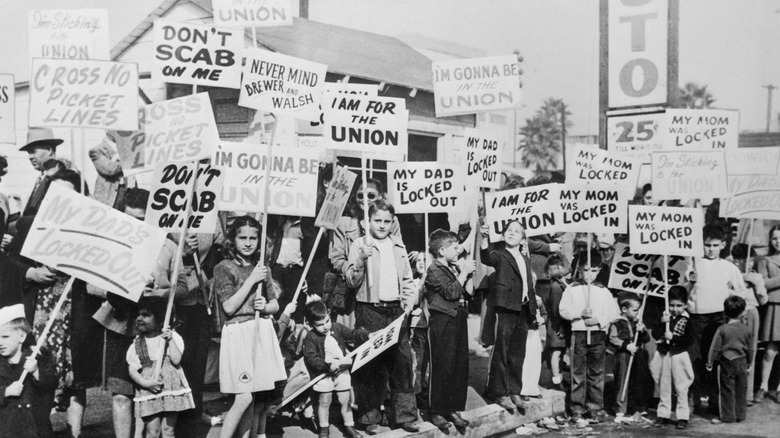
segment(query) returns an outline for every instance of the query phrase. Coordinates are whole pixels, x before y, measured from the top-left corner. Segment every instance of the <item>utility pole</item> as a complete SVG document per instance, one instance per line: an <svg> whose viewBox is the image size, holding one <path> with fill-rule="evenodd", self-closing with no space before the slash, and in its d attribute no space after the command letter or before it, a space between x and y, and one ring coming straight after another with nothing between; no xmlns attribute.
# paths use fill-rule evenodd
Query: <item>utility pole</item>
<svg viewBox="0 0 780 438"><path fill-rule="evenodd" d="M561 102L560 108L561 110L562 137L562 147L561 149L562 151L563 167L564 175L566 170L566 105L562 100Z"/></svg>
<svg viewBox="0 0 780 438"><path fill-rule="evenodd" d="M767 88L768 92L767 113L766 132L769 133L770 131L771 120L772 110L772 103L773 91L779 87L770 84L768 85L763 85L762 88Z"/></svg>
<svg viewBox="0 0 780 438"><path fill-rule="evenodd" d="M309 0L299 0L299 17L301 18L308 19Z"/></svg>

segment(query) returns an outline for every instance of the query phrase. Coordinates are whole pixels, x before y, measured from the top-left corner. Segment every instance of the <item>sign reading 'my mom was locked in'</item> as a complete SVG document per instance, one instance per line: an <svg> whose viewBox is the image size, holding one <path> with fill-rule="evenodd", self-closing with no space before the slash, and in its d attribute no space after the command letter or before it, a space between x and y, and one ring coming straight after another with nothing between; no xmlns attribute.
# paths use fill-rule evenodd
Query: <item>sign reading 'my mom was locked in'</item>
<svg viewBox="0 0 780 438"><path fill-rule="evenodd" d="M651 254L701 257L703 252L703 213L701 209L695 208L662 207L629 205L629 225L630 247L637 254Z"/></svg>
<svg viewBox="0 0 780 438"><path fill-rule="evenodd" d="M134 301L139 299L148 279L157 267L157 257L167 236L164 231L84 196L61 185L51 184L33 222L21 253L26 257L78 278L96 286Z"/></svg>

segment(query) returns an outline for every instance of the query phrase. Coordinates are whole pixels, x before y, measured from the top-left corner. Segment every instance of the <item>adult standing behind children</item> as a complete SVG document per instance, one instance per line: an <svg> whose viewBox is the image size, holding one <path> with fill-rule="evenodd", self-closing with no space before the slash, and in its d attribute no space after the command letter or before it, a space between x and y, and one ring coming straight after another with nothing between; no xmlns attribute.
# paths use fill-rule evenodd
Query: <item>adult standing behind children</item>
<svg viewBox="0 0 780 438"><path fill-rule="evenodd" d="M487 395L503 408L511 411L516 408L523 412L526 404L521 398L523 366L528 329L535 321L537 305L530 260L520 252L526 241L525 231L518 221L513 220L506 225L502 234L505 246L502 250L488 250L488 225L483 225L480 232L483 236L480 253L482 263L494 267L496 271L491 284L493 293L489 296L496 314L495 331L496 335L486 391Z"/></svg>
<svg viewBox="0 0 780 438"><path fill-rule="evenodd" d="M400 238L391 235L391 228L395 222L395 211L392 205L380 200L369 207L369 236L354 241L349 251L349 260L346 271L346 285L356 290L355 327L365 329L371 332L381 330L403 315L409 316L418 300L406 249ZM389 382L395 424L410 432L419 431L415 401L413 360L409 337L409 323L404 321L397 344L387 350L355 373L354 378L359 415L358 423L364 425L367 433L372 435L378 433L381 416L380 408L385 398L385 390ZM366 267L370 264L370 279L366 272Z"/></svg>
<svg viewBox="0 0 780 438"><path fill-rule="evenodd" d="M775 400L780 400L777 396L777 387L772 391L768 391L768 384L771 370L775 359L780 348L780 225L776 225L769 230L768 255L756 262L756 271L763 277L768 296L768 302L762 320L760 337L761 341L767 342L762 362L762 374L761 387L755 397L756 401L761 401L767 393L774 394Z"/></svg>

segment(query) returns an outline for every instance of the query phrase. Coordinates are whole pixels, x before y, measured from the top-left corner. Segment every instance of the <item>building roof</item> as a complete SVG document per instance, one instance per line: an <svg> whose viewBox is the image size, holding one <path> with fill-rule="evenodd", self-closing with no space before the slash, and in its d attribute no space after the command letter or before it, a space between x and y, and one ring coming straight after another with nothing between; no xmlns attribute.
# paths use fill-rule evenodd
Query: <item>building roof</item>
<svg viewBox="0 0 780 438"><path fill-rule="evenodd" d="M329 72L372 80L378 82L429 91L433 91L431 62L428 58L396 38L293 17L293 26L256 27L258 43L273 51L327 65ZM212 0L166 0L130 34L138 38L151 27L152 21L165 13L179 1L188 1L200 7L209 13L213 13Z"/></svg>
<svg viewBox="0 0 780 438"><path fill-rule="evenodd" d="M780 145L780 132L760 133L752 133L744 132L739 134L738 143L738 147L767 147Z"/></svg>

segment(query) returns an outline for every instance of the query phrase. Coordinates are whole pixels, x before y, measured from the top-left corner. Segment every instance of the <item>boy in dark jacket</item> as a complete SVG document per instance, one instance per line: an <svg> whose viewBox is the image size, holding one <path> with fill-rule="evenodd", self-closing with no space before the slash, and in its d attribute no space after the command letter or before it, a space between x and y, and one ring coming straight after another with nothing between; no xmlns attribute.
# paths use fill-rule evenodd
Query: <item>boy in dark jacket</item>
<svg viewBox="0 0 780 438"><path fill-rule="evenodd" d="M692 338L688 312L685 309L688 299L688 292L683 286L674 286L669 289L668 310L663 312L662 323L653 329L653 336L657 342L657 349L650 366L653 377L660 392L660 400L657 410L656 426L662 426L668 423L671 417L672 393L676 391L677 397L676 417L678 429L685 429L688 423L690 412L688 400L688 391L694 379L693 367L687 350Z"/></svg>
<svg viewBox="0 0 780 438"><path fill-rule="evenodd" d="M451 422L458 428L468 427L469 423L459 415L458 411L465 411L468 384L469 364L468 351L467 300L469 296L464 287L476 267L474 261L466 262L460 272L454 267L458 260L458 246L457 233L438 229L430 235L429 251L436 259L428 268L425 283L426 298L430 314L429 327L429 341L431 356L431 370L428 388L429 392L429 407L432 423L439 428L447 428Z"/></svg>
<svg viewBox="0 0 780 438"><path fill-rule="evenodd" d="M41 354L37 360L31 354L31 349L23 344L31 330L25 317L23 304L0 308L0 438L24 438L53 437L53 429L49 418L56 384L55 367L48 354ZM27 375L22 383L18 381L25 370Z"/></svg>
<svg viewBox="0 0 780 438"><path fill-rule="evenodd" d="M627 413L628 405L640 412L645 410L646 391L642 391L644 384L647 379L648 364L647 353L642 346L651 340L644 324L639 319L641 301L639 297L632 293L625 293L619 297L618 303L621 311L621 317L613 322L609 329L608 347L615 354L614 367L614 378L617 385L617 391L614 406L617 421ZM628 366L632 356L634 357L628 383L625 378L629 370ZM630 391L624 390L625 385L636 390ZM627 391L626 398L622 398L623 391ZM638 344L634 342L637 333Z"/></svg>
<svg viewBox="0 0 780 438"><path fill-rule="evenodd" d="M354 422L352 410L350 368L353 360L352 356L347 356L347 343L357 346L368 339L368 332L362 329L352 330L336 322L331 322L329 310L320 300L307 304L305 315L308 322L312 329L305 338L303 346L304 360L312 380L324 373L328 374L313 386L313 390L319 394L318 415L320 430L319 437L329 437L329 410L332 399L332 393L336 392L344 421L346 436L354 438L363 437L354 428Z"/></svg>

